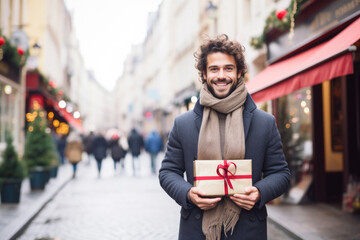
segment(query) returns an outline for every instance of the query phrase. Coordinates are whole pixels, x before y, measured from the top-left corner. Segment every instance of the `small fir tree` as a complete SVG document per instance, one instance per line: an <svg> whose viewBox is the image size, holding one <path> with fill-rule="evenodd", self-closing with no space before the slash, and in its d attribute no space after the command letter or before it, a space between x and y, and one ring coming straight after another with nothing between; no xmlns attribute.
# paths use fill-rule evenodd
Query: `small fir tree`
<svg viewBox="0 0 360 240"><path fill-rule="evenodd" d="M24 155L23 158L29 170L38 167L50 168L52 161L57 158L55 147L50 134L46 132L47 124L45 117L45 113L40 110L36 110L32 114L36 116L34 120L30 125L27 130Z"/></svg>
<svg viewBox="0 0 360 240"><path fill-rule="evenodd" d="M2 185L2 183L8 179L13 179L21 181L26 177L26 172L25 167L22 162L19 161L17 153L13 145L13 141L11 136L9 135L6 139L6 147L3 153L2 154L2 161L0 164L0 185Z"/></svg>

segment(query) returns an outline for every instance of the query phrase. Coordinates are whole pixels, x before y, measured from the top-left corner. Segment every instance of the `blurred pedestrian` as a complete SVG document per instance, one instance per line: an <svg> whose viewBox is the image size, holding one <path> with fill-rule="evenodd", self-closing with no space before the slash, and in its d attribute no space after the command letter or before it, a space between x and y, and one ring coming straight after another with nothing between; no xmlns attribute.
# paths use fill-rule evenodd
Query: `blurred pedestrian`
<svg viewBox="0 0 360 240"><path fill-rule="evenodd" d="M145 150L150 154L151 160L151 168L153 173L155 174L156 172L157 167L156 164L156 158L158 154L163 148L163 141L161 137L157 131L154 130L147 134L147 135L145 139Z"/></svg>
<svg viewBox="0 0 360 240"><path fill-rule="evenodd" d="M91 161L92 156L93 158L93 153L92 144L95 136L93 132L94 131L90 131L90 132L84 139L84 149L87 154L88 159L86 160L88 160L87 164L89 165Z"/></svg>
<svg viewBox="0 0 360 240"><path fill-rule="evenodd" d="M119 143L124 152L123 158L120 159L120 164L122 168L123 170L124 168L124 158L125 158L128 151L129 151L129 147L127 137L125 133L121 133L120 136Z"/></svg>
<svg viewBox="0 0 360 240"><path fill-rule="evenodd" d="M94 137L92 144L92 151L94 155L95 159L97 163L98 175L100 178L101 169L102 165L102 161L107 155L106 150L107 152L107 142L104 136L100 133Z"/></svg>
<svg viewBox="0 0 360 240"><path fill-rule="evenodd" d="M63 164L65 163L65 155L66 139L66 135L64 134L60 134L58 137L56 145L60 158L60 163Z"/></svg>
<svg viewBox="0 0 360 240"><path fill-rule="evenodd" d="M121 147L120 143L120 139L118 135L119 134L113 134L110 140L109 141L109 147L112 159L113 159L114 165L114 170L116 170L116 167L117 163L120 163L120 160L125 156L125 152L123 148Z"/></svg>
<svg viewBox="0 0 360 240"><path fill-rule="evenodd" d="M70 163L72 164L73 168L73 178L77 177L76 176L77 169L77 165L82 159L83 144L80 136L76 131L72 131L69 135L66 140L65 155Z"/></svg>
<svg viewBox="0 0 360 240"><path fill-rule="evenodd" d="M135 176L136 171L135 166L135 161L138 161L139 156L141 152L141 150L144 146L144 141L142 135L134 128L133 128L128 138L128 142L129 148L131 152L132 157L132 161L133 175Z"/></svg>

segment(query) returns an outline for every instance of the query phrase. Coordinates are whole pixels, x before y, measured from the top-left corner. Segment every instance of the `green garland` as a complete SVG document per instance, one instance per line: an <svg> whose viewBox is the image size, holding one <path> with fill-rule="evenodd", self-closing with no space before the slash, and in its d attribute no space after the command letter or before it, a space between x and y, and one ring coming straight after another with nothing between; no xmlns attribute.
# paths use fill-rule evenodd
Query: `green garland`
<svg viewBox="0 0 360 240"><path fill-rule="evenodd" d="M56 99L58 99L58 95L61 90L61 88L55 87L57 88L53 88L50 84L50 81L48 77L47 77L37 68L33 69L35 70L30 70L27 72L33 73L31 72L39 74L40 80L41 81L45 84L46 90ZM71 102L71 99L64 93L61 98L67 102Z"/></svg>
<svg viewBox="0 0 360 240"><path fill-rule="evenodd" d="M3 57L1 60L1 61L5 61L10 65L14 67L19 69L25 65L27 57L29 56L29 50L24 51L24 55L22 56L19 55L17 48L17 46L12 45L10 41L4 36L2 36L2 33L0 29L0 37L3 37L5 41L4 45L0 47L1 48L2 48L3 53Z"/></svg>
<svg viewBox="0 0 360 240"><path fill-rule="evenodd" d="M261 49L266 40L266 33L270 30L275 28L281 31L282 31L286 30L290 28L291 21L291 17L294 7L294 1L296 1L297 7L296 6L296 11L294 15L294 19L299 14L301 6L308 0L291 0L290 6L286 9L287 13L285 17L281 20L279 20L276 16L276 10L273 10L266 20L265 26L261 35L257 37L252 37L250 41L251 46L255 49Z"/></svg>

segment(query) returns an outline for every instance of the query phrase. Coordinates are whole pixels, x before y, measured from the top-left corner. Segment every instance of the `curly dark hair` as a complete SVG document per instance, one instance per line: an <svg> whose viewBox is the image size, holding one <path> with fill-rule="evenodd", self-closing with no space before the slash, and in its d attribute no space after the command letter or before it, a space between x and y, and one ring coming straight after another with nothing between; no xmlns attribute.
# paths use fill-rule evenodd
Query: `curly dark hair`
<svg viewBox="0 0 360 240"><path fill-rule="evenodd" d="M234 57L236 63L237 71L241 71L242 78L247 71L247 68L244 55L245 49L239 42L235 41L230 41L226 34L221 34L214 38L205 40L201 46L199 47L198 51L193 54L196 60L195 68L198 69L199 73L202 83L206 82L202 72L206 72L207 64L207 56L212 53L220 52L228 54Z"/></svg>

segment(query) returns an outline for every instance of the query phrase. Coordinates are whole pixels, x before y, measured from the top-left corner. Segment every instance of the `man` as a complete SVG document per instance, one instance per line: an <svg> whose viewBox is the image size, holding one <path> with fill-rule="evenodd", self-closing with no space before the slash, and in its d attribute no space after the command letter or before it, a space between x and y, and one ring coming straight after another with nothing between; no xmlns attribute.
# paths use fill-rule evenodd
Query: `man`
<svg viewBox="0 0 360 240"><path fill-rule="evenodd" d="M144 141L142 135L134 128L133 128L128 138L128 145L131 152L132 157L132 161L133 175L134 177L136 174L136 172L135 161L138 160L140 153L141 155L141 150L144 146Z"/></svg>
<svg viewBox="0 0 360 240"><path fill-rule="evenodd" d="M93 141L95 137L94 132L92 131L90 131L89 135L88 135L85 137L83 145L84 145L84 149L87 154L88 160L87 164L90 165L91 161L91 159L93 156Z"/></svg>
<svg viewBox="0 0 360 240"><path fill-rule="evenodd" d="M200 95L200 99L193 110L179 116L175 120L174 125L170 133L166 151L159 174L160 183L163 188L181 207L181 214L179 238L192 240L205 239L209 240L216 239L267 239L266 222L267 214L265 204L271 200L279 196L287 190L290 178L290 173L282 151L281 139L273 116L257 109L251 97L247 92L243 80L246 69L243 46L234 41L230 41L226 35L221 35L216 38L204 42L195 55L197 62L196 66L203 83ZM252 159L252 176L253 186L245 189L245 194L236 194L231 196L211 198L207 197L197 188L193 186L193 163L195 159L201 160L240 159ZM186 172L186 181L182 176Z"/></svg>
<svg viewBox="0 0 360 240"><path fill-rule="evenodd" d="M107 149L108 145L106 140L102 132L99 132L94 138L92 144L92 152L97 163L98 175L99 179L101 175L102 162L107 156Z"/></svg>
<svg viewBox="0 0 360 240"><path fill-rule="evenodd" d="M156 173L157 166L156 165L156 159L159 152L162 151L163 147L163 141L159 133L155 130L154 130L147 134L147 135L145 139L145 149L150 155L151 161L151 165L152 173Z"/></svg>

